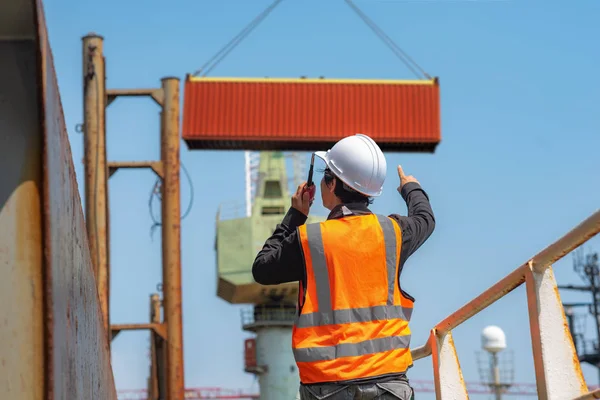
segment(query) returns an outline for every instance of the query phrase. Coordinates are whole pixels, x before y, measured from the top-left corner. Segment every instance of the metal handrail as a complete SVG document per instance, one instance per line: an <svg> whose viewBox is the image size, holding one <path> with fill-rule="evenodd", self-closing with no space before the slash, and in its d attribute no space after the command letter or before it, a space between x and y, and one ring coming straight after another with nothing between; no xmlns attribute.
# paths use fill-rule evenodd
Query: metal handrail
<svg viewBox="0 0 600 400"><path fill-rule="evenodd" d="M581 400L596 399L600 399L600 389L596 389L574 399L575 400Z"/></svg>
<svg viewBox="0 0 600 400"><path fill-rule="evenodd" d="M600 232L600 210L598 210L572 230L519 267L491 287L437 324L434 328L438 333L443 334L455 328L509 293L525 282L527 269L531 267L540 271L553 264ZM431 345L428 339L425 345L412 349L413 359L419 359L431 355Z"/></svg>
<svg viewBox="0 0 600 400"><path fill-rule="evenodd" d="M500 299L531 278L532 273L542 273L553 264L600 232L600 210L598 210L562 237L550 245L495 284L435 325L427 342L422 346L410 350L414 361L431 355L435 346L439 346L437 339L450 333L453 329ZM545 378L543 375L537 389L541 391L540 398L546 398ZM599 392L595 390L579 398L600 398L595 397ZM436 390L440 389L439 376L436 376ZM454 350L454 345L450 341L449 346ZM544 364L544 360L539 361Z"/></svg>

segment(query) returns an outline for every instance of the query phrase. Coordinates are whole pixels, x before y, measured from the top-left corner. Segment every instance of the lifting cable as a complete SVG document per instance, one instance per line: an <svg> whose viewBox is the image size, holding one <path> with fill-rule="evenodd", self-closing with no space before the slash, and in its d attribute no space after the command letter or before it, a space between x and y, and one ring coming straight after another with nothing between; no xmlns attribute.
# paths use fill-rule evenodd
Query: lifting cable
<svg viewBox="0 0 600 400"><path fill-rule="evenodd" d="M420 76L408 62L412 63L428 80L432 78L413 60L372 20L357 6L354 4L353 0L344 0L349 6L375 33L394 53L418 78Z"/></svg>
<svg viewBox="0 0 600 400"><path fill-rule="evenodd" d="M197 71L191 75L196 76L204 71L202 76L206 76L212 70L268 16L283 0L276 0L250 22L245 28L232 39ZM346 3L362 20L390 49L418 78L420 75L416 69L418 69L427 80L432 78L411 58L372 20L351 0L345 0ZM213 63L208 69L206 68Z"/></svg>
<svg viewBox="0 0 600 400"><path fill-rule="evenodd" d="M150 228L150 237L153 238L153 234L156 228L160 227L163 223L154 215L153 208L153 201L156 197L160 201L162 201L162 178L157 178L153 187L150 193L148 204L150 216L153 223ZM190 189L190 199L187 208L183 214L181 215L180 220L183 221L190 213L194 203L194 187L193 182L189 173L183 162L180 162L180 166L184 173L188 182Z"/></svg>
<svg viewBox="0 0 600 400"><path fill-rule="evenodd" d="M221 62L242 40L250 34L252 30L256 28L274 9L278 5L284 0L275 0L275 1L250 22L241 32L232 39L218 52L198 70L192 76L198 76L210 63L214 61L214 64L209 69L204 72L203 76L205 76Z"/></svg>

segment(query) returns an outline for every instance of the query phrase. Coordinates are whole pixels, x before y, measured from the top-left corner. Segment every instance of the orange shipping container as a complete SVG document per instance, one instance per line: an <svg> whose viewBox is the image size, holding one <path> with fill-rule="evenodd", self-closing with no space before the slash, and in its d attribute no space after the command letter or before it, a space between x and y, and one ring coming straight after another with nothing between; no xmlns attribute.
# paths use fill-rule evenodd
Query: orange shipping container
<svg viewBox="0 0 600 400"><path fill-rule="evenodd" d="M198 78L188 76L185 83L183 121L183 137L190 149L257 150L306 150L310 151L329 148L341 138L357 133L367 134L376 140L384 151L410 151L433 152L441 138L439 83L437 79L408 81L364 80L292 79L230 78Z"/></svg>

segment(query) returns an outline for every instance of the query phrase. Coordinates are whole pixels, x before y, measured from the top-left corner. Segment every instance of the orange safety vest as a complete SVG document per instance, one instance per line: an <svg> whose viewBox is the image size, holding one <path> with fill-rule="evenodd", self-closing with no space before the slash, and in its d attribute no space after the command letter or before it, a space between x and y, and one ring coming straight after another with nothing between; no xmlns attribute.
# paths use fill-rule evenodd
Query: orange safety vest
<svg viewBox="0 0 600 400"><path fill-rule="evenodd" d="M293 328L292 345L302 384L338 382L405 372L412 364L409 322L413 307L413 301L403 294L399 285L398 271L402 242L402 233L397 223L388 217L372 214L334 219L319 223L303 225L298 228L305 261L306 273L306 289L300 283L299 312Z"/></svg>

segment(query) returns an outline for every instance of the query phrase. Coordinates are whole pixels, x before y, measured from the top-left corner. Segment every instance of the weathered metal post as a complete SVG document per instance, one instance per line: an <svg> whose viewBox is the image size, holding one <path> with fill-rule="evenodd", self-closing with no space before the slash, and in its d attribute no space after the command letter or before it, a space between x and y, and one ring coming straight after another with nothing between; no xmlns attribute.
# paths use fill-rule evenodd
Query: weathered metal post
<svg viewBox="0 0 600 400"><path fill-rule="evenodd" d="M161 113L161 157L164 170L164 177L162 187L162 246L163 268L164 318L167 328L167 391L169 400L182 400L184 396L183 339L182 328L181 258L180 239L180 149L179 126L179 78L168 77L162 79L162 85L164 97L163 109Z"/></svg>
<svg viewBox="0 0 600 400"><path fill-rule="evenodd" d="M100 305L104 322L104 327L110 347L111 339L109 309L109 264L108 250L109 240L107 181L108 173L106 155L106 139L105 120L106 98L105 63L103 52L103 37L95 34L89 34L83 38L83 91L84 103L85 201L86 223L91 257L99 295Z"/></svg>
<svg viewBox="0 0 600 400"><path fill-rule="evenodd" d="M164 369L165 371L164 347L165 341L154 330L150 330L151 340L151 356L150 375L148 381L148 400L157 400L164 398L165 388L165 378ZM161 301L159 295L155 293L150 296L150 320L151 324L161 324Z"/></svg>

